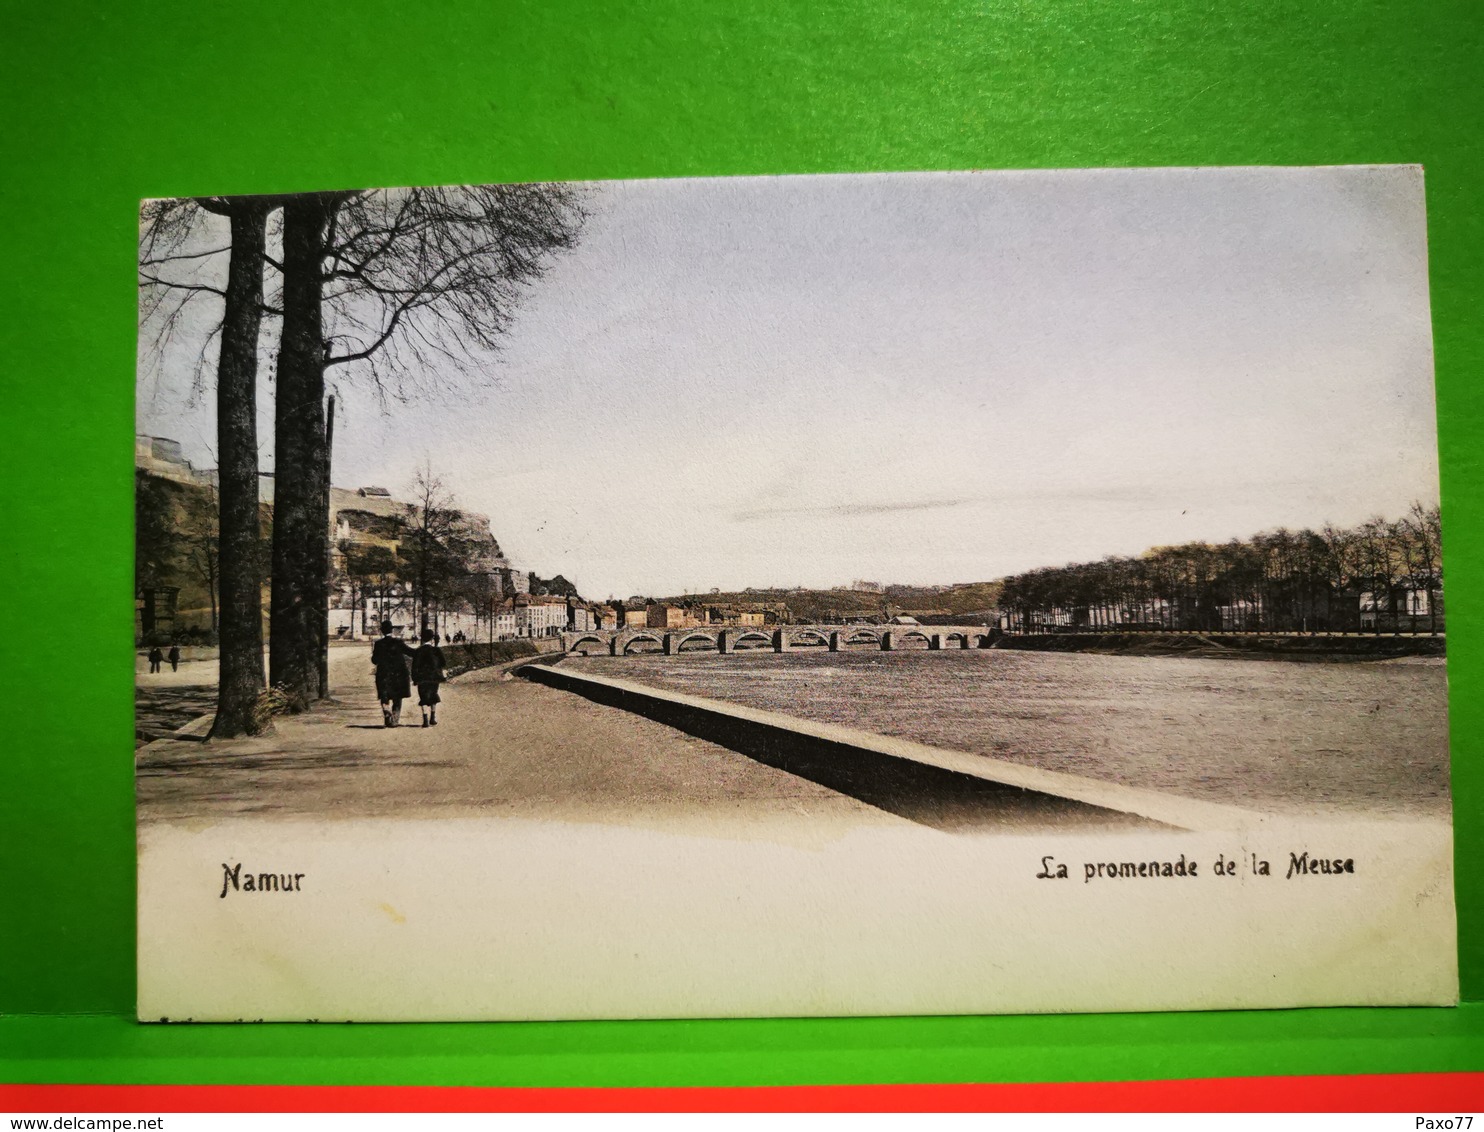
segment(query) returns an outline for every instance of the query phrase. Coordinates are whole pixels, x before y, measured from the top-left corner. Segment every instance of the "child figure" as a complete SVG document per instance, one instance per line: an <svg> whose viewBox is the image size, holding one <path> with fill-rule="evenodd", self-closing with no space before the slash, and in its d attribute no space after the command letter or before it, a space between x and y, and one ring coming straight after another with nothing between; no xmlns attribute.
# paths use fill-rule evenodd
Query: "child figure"
<svg viewBox="0 0 1484 1132"><path fill-rule="evenodd" d="M384 727L395 727L399 725L402 700L411 696L406 657L416 655L408 645L392 636L394 626L390 620L383 620L380 627L383 636L374 643L371 659L375 672L375 679L378 697L382 707Z"/></svg>
<svg viewBox="0 0 1484 1132"><path fill-rule="evenodd" d="M422 643L413 656L411 674L413 682L418 686L419 704L423 712L423 727L436 726L436 706L440 702L439 685L444 679L444 655L435 643L436 635L432 630L423 630Z"/></svg>

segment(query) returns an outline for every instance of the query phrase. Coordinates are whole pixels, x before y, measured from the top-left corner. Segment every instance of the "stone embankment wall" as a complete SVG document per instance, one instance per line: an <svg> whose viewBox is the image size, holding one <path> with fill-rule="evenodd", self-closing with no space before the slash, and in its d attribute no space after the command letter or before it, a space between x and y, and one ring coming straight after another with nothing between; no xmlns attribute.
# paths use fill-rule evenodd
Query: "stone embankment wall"
<svg viewBox="0 0 1484 1132"><path fill-rule="evenodd" d="M1261 820L1260 815L1240 809L1012 763L982 756L616 679L571 671L557 663L529 663L514 668L517 676L661 723L914 821L947 830L994 827L1024 831L1070 828L1082 831L1170 827L1186 829L1241 828Z"/></svg>
<svg viewBox="0 0 1484 1132"><path fill-rule="evenodd" d="M503 664L513 661L536 657L539 651L531 640L518 639L508 641L471 643L441 646L445 661L446 674L451 678L464 672Z"/></svg>

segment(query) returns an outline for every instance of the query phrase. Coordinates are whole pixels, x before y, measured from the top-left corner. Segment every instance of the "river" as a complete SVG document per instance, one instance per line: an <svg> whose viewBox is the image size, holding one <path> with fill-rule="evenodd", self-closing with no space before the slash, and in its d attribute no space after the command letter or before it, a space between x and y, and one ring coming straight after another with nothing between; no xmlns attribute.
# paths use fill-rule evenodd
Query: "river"
<svg viewBox="0 0 1484 1132"><path fill-rule="evenodd" d="M740 653L568 658L573 669L1064 772L1266 811L1298 815L1445 819L1450 815L1445 669L1440 661L1324 663L1036 653L1002 649L940 652Z"/></svg>

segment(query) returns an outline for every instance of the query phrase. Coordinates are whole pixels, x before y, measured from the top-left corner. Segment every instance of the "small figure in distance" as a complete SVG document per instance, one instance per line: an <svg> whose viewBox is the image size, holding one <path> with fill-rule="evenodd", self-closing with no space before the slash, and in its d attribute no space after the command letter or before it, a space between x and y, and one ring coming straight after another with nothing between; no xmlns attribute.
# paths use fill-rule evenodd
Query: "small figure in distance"
<svg viewBox="0 0 1484 1132"><path fill-rule="evenodd" d="M152 646L148 654L149 670L150 674L160 673L164 657L161 649L157 646Z"/></svg>
<svg viewBox="0 0 1484 1132"><path fill-rule="evenodd" d="M378 699L382 707L384 726L389 728L399 726L402 701L411 695L407 659L415 653L406 643L392 636L394 626L390 620L383 620L380 626L382 635L373 646L371 659L374 670Z"/></svg>
<svg viewBox="0 0 1484 1132"><path fill-rule="evenodd" d="M178 670L178 665L180 661L180 649L178 644L172 643L168 653L168 659L173 672Z"/></svg>
<svg viewBox="0 0 1484 1132"><path fill-rule="evenodd" d="M412 680L418 686L419 704L423 712L423 727L437 726L436 707L440 702L439 685L444 679L444 655L436 643L437 635L429 629L422 633L422 644L415 652L412 663Z"/></svg>

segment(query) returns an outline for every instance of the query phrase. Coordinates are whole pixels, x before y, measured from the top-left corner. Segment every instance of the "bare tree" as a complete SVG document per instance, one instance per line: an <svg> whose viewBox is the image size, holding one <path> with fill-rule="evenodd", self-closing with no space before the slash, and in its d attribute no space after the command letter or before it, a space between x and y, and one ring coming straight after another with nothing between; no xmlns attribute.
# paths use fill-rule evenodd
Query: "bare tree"
<svg viewBox="0 0 1484 1132"><path fill-rule="evenodd" d="M268 197L211 197L192 200L150 201L143 206L140 255L141 323L155 322L158 345L177 333L186 305L201 296L216 296L221 301L221 318L201 342L198 364L203 364L212 340L219 340L216 373L219 522L220 649L218 703L211 735L218 738L272 730L265 708L258 549L259 532L256 415L256 386L266 253L267 219L277 202ZM170 274L171 268L226 251L228 257L225 289L200 280L196 273ZM230 232L227 247L198 251L191 246L205 213L225 218Z"/></svg>
<svg viewBox="0 0 1484 1132"><path fill-rule="evenodd" d="M220 632L218 603L220 546L219 493L214 487L207 487L203 493L193 498L186 520L186 558L191 569L206 590L210 609L210 628L214 636Z"/></svg>
<svg viewBox="0 0 1484 1132"><path fill-rule="evenodd" d="M288 691L290 703L306 703L319 697L321 656L328 613L329 516L323 496L328 473L324 380L326 351L323 322L323 262L329 225L347 194L306 194L288 199L283 210L283 319L278 357L275 409L275 488L270 615L270 682Z"/></svg>
<svg viewBox="0 0 1484 1132"><path fill-rule="evenodd" d="M261 326L267 216L273 204L258 197L201 199L201 207L227 216L232 234L217 375L217 422L221 620L219 636L219 696L212 736L261 733L272 728L263 706L264 683L260 585L257 571L259 534L256 393L258 339Z"/></svg>
<svg viewBox="0 0 1484 1132"><path fill-rule="evenodd" d="M1406 517L1401 521L1407 565L1412 583L1425 591L1430 633L1436 635L1438 628L1437 613L1441 596L1442 574L1440 509L1437 505L1427 506L1415 500Z"/></svg>
<svg viewBox="0 0 1484 1132"><path fill-rule="evenodd" d="M527 289L541 276L552 253L574 246L584 213L575 188L562 185L507 185L315 194L290 199L284 210L283 329L278 365L275 467L274 584L271 620L273 681L308 700L316 697L328 599L325 565L330 539L328 504L322 489L329 472L324 410L327 371L336 366L368 379L382 397L406 398L427 384L473 374L478 358L498 348Z"/></svg>
<svg viewBox="0 0 1484 1132"><path fill-rule="evenodd" d="M242 578L228 580L227 557L256 564L257 553L246 553L244 441L252 441L252 499L256 498L255 386L257 341L263 313L282 313L275 411L275 500L272 539L271 680L289 693L290 702L312 700L324 691L320 678L329 596L328 438L325 412L326 372L333 366L369 380L382 397L407 398L430 384L476 373L479 358L498 347L527 288L540 277L551 254L574 245L585 214L576 188L559 184L305 194L283 198L205 198L148 204L141 242L142 323L151 322L158 346L181 333L188 310L200 299L223 302L223 317L198 338L197 380L203 379L212 342L220 340L217 389L219 429L233 430L232 443L220 436L223 559L221 584L224 662L234 630L227 628L229 592L243 591ZM268 217L282 205L283 261L275 263L265 252ZM200 246L209 213L228 219L232 238L223 246ZM276 306L262 301L264 264L279 268L282 279ZM201 274L225 253L230 257L226 290ZM243 343L251 337L251 380L243 384ZM218 713L223 734L240 712Z"/></svg>
<svg viewBox="0 0 1484 1132"><path fill-rule="evenodd" d="M413 483L401 553L407 565L404 573L412 581L416 616L420 631L430 628L430 611L436 610L454 583L468 573L459 538L462 514L452 493L428 463L417 472Z"/></svg>
<svg viewBox="0 0 1484 1132"><path fill-rule="evenodd" d="M1396 576L1399 572L1393 526L1383 516L1375 516L1353 530L1357 561L1366 590L1361 602L1368 601L1373 619L1373 631L1380 634L1389 618L1394 625Z"/></svg>

